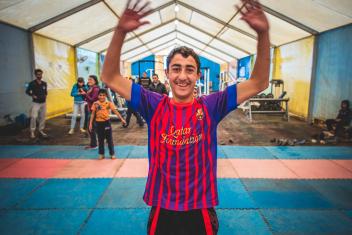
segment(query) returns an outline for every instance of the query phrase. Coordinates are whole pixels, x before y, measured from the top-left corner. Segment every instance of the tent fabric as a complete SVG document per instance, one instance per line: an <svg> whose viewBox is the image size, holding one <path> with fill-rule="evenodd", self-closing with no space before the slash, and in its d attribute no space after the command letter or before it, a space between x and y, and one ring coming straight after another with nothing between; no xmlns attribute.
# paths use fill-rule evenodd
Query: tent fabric
<svg viewBox="0 0 352 235"><path fill-rule="evenodd" d="M218 61L228 62L232 60L242 58L256 52L256 34L240 18L239 12L235 9L234 5L241 5L241 0L221 0L215 1L193 0L152 0L151 5L154 10L145 18L152 23L128 34L123 50L123 59L130 62L135 59L141 58L156 51L162 52L177 45L186 43L204 56L210 56ZM65 43L72 46L77 46L95 52L102 53L107 49L115 28L128 0L45 0L7 1L0 1L0 21L10 24ZM271 24L270 36L273 47L283 45L316 34L352 23L352 0L316 0L312 1L302 0L260 0Z"/></svg>
<svg viewBox="0 0 352 235"><path fill-rule="evenodd" d="M0 20L19 27L24 29L28 29L55 16L65 12L69 10L87 2L87 0L77 0L73 1L69 0L46 0L42 1L34 0L25 0L27 1L19 0L10 0L6 1L0 1Z"/></svg>

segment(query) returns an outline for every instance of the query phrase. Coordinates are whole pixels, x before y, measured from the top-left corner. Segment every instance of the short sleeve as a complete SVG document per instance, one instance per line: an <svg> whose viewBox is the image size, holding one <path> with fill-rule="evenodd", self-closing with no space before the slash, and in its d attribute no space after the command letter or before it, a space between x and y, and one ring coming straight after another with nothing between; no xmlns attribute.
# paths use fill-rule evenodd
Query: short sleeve
<svg viewBox="0 0 352 235"><path fill-rule="evenodd" d="M236 109L237 107L237 85L235 84L228 87L223 91L217 92L207 96L202 97L203 100L211 116L218 122L219 122L230 112Z"/></svg>
<svg viewBox="0 0 352 235"><path fill-rule="evenodd" d="M163 98L163 96L157 93L147 90L140 85L135 83L132 84L131 99L130 104L131 106L134 110L139 112L149 124L157 107L160 102Z"/></svg>
<svg viewBox="0 0 352 235"><path fill-rule="evenodd" d="M91 107L92 112L96 111L96 104L95 101Z"/></svg>

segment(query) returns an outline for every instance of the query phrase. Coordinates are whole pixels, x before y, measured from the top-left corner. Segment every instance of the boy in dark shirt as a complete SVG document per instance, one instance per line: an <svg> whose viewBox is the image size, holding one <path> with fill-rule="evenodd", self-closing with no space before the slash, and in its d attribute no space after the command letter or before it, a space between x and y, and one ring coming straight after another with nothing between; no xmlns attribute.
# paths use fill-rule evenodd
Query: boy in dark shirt
<svg viewBox="0 0 352 235"><path fill-rule="evenodd" d="M43 81L42 80L43 71L40 69L36 69L34 72L36 79L30 82L26 90L26 94L32 97L31 115L30 128L30 136L33 140L35 137L36 123L38 117L39 125L39 132L43 137L47 137L47 134L43 131L45 127L46 106L47 88L47 83Z"/></svg>
<svg viewBox="0 0 352 235"><path fill-rule="evenodd" d="M153 74L152 78L152 82L149 87L149 90L163 95L163 94L168 95L168 93L164 84L160 82L159 78L157 74Z"/></svg>

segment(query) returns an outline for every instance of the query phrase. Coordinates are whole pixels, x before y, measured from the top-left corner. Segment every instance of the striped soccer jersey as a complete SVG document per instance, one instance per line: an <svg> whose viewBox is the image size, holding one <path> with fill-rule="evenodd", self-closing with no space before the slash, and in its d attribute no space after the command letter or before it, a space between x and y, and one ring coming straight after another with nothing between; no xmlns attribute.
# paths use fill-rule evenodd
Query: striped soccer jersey
<svg viewBox="0 0 352 235"><path fill-rule="evenodd" d="M217 164L217 138L216 134L217 124L231 111L237 108L237 85L230 86L223 91L200 97L187 104L177 104L168 97L147 90L137 84L132 84L131 104L134 109L141 113L148 125L148 147L149 169L145 192L143 198L147 205L156 206L169 210L186 211L194 209L209 208L218 205L218 199L216 174Z"/></svg>

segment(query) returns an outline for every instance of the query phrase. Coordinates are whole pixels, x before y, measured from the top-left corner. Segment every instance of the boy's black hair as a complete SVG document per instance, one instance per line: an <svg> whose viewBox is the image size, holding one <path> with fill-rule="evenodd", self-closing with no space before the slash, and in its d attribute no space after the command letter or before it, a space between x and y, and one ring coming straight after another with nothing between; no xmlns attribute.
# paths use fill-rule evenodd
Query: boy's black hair
<svg viewBox="0 0 352 235"><path fill-rule="evenodd" d="M42 73L44 72L40 69L35 69L34 71L34 75L35 74L39 72Z"/></svg>
<svg viewBox="0 0 352 235"><path fill-rule="evenodd" d="M197 73L200 73L200 61L198 56L194 51L194 50L190 48L185 46L181 46L174 49L170 52L167 58L167 71L169 68L169 66L172 59L176 54L180 54L185 58L189 57L187 56L192 56L196 62L197 66Z"/></svg>
<svg viewBox="0 0 352 235"><path fill-rule="evenodd" d="M103 88L101 88L98 93L99 96L99 94L103 94L107 95L107 90Z"/></svg>
<svg viewBox="0 0 352 235"><path fill-rule="evenodd" d="M350 106L349 100L343 100L341 103L341 107L342 105L342 104L346 104L348 110Z"/></svg>
<svg viewBox="0 0 352 235"><path fill-rule="evenodd" d="M98 79L96 75L89 75L89 77L95 80L95 84L98 85Z"/></svg>
<svg viewBox="0 0 352 235"><path fill-rule="evenodd" d="M154 73L152 76L152 77L155 76L159 78L158 75L159 74Z"/></svg>
<svg viewBox="0 0 352 235"><path fill-rule="evenodd" d="M84 82L84 78L82 77L78 77L77 82Z"/></svg>

